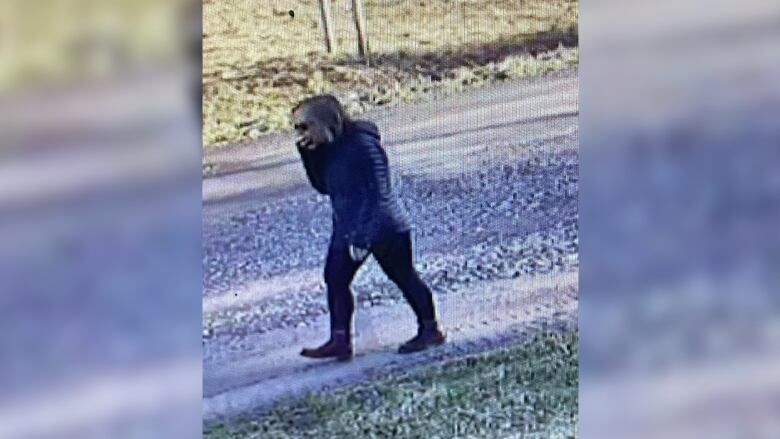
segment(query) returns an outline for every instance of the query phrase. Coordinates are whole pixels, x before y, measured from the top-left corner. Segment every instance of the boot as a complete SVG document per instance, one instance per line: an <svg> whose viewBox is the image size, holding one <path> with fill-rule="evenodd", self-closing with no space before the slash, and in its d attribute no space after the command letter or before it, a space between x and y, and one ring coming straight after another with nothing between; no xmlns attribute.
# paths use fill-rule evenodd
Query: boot
<svg viewBox="0 0 780 439"><path fill-rule="evenodd" d="M353 356L353 349L349 332L344 330L332 330L329 341L317 348L304 348L300 354L305 357L317 359L330 358L335 358L340 361L345 361L350 360Z"/></svg>
<svg viewBox="0 0 780 439"><path fill-rule="evenodd" d="M399 347L398 352L402 354L421 351L427 349L428 347L442 345L446 340L445 333L441 332L435 319L430 321L424 321L419 325L417 335Z"/></svg>

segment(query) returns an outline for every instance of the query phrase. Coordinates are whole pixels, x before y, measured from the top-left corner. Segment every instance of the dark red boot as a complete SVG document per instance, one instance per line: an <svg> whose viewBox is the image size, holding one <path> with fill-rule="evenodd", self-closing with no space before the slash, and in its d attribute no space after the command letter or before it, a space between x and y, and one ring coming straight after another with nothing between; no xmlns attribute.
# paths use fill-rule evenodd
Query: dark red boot
<svg viewBox="0 0 780 439"><path fill-rule="evenodd" d="M317 348L305 348L301 351L301 355L308 358L318 359L335 358L340 361L345 361L350 360L353 356L353 349L350 336L348 331L333 330L329 341Z"/></svg>
<svg viewBox="0 0 780 439"><path fill-rule="evenodd" d="M418 328L418 332L416 336L400 346L398 352L402 354L416 352L424 350L432 346L436 346L444 344L446 340L446 336L439 328L437 323L434 319L433 321L423 321Z"/></svg>

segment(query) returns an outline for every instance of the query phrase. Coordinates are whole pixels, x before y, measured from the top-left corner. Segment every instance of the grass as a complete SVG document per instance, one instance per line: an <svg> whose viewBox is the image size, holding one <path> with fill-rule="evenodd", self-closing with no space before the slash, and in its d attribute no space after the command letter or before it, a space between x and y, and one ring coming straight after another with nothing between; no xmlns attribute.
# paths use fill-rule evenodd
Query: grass
<svg viewBox="0 0 780 439"><path fill-rule="evenodd" d="M300 399L283 402L269 412L242 418L230 424L215 424L204 427L204 437L212 439L239 438L370 438L378 437L441 438L489 437L560 438L575 437L578 408L578 337L576 332L560 334L543 334L526 343L442 364L422 367L400 375L391 376L372 383L341 388L330 393L314 393Z"/></svg>
<svg viewBox="0 0 780 439"><path fill-rule="evenodd" d="M371 61L370 67L354 58L355 47L350 12L344 8L345 1L333 2L336 49L330 56L323 53L316 1L295 1L264 8L252 0L204 1L204 144L210 146L256 138L270 132L287 131L289 110L294 103L312 94L330 91L343 99L351 115L357 115L373 107L427 99L498 81L541 74L574 66L578 64L577 35L578 4L576 0L460 0L438 1L404 0L365 0Z"/></svg>

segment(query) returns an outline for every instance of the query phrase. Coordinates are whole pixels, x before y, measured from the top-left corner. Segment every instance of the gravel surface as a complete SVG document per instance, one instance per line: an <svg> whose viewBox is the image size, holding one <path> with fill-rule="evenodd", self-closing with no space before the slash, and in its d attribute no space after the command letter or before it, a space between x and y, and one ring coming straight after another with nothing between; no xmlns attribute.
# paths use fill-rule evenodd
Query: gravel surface
<svg viewBox="0 0 780 439"><path fill-rule="evenodd" d="M414 319L407 305L379 306L360 310L355 317L355 339L356 357L349 363L304 361L298 354L301 346L327 336L328 316L321 316L303 327L277 329L264 333L238 337L237 349L211 347L204 358L204 418L212 419L269 407L284 398L367 380L420 364L428 364L522 342L531 333L577 330L577 272L570 272L476 283L469 291L453 292L437 298L442 326L447 334L448 344L413 355L396 355L396 346L414 332Z"/></svg>
<svg viewBox="0 0 780 439"><path fill-rule="evenodd" d="M462 291L481 282L578 269L578 240L577 217L578 183L577 133L560 141L575 147L552 153L545 147L525 151L521 159L443 179L396 175L394 183L414 225L416 267L437 296L453 291ZM330 231L330 207L327 197L312 193L265 202L222 223L206 226L203 231L204 295L209 296L235 294L238 287L254 280L269 278L296 270L322 270ZM233 307L204 315L204 356L212 349L240 349L241 335L285 327L301 326L326 312L324 285L321 281L316 288L257 301L250 306ZM371 258L356 276L353 286L358 307L389 304L403 300L400 293L383 274Z"/></svg>

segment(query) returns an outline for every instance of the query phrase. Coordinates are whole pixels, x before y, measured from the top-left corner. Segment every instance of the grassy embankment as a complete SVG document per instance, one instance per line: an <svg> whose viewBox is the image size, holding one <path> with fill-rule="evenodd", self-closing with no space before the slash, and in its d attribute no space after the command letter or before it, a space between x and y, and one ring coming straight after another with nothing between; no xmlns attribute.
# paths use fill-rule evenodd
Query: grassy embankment
<svg viewBox="0 0 780 439"><path fill-rule="evenodd" d="M204 5L204 143L207 147L256 138L266 133L287 130L289 110L295 102L313 93L332 92L342 97L353 116L376 106L427 99L494 82L535 75L576 66L578 62L577 35L578 5L577 0L461 0L439 1L401 0L364 0L368 23L371 66L367 67L355 59L356 46L351 25L351 13L343 7L348 2L333 2L336 50L331 56L324 56L316 1L298 1L262 8L252 0L207 1Z"/></svg>
<svg viewBox="0 0 780 439"><path fill-rule="evenodd" d="M441 364L423 367L367 384L349 386L326 393L317 393L276 405L272 411L252 416L247 415L229 425L209 425L204 428L204 437L210 439L241 438L365 438L380 437L435 438L485 437L562 438L575 437L578 412L578 339L577 332L537 336L528 342L475 356Z"/></svg>

